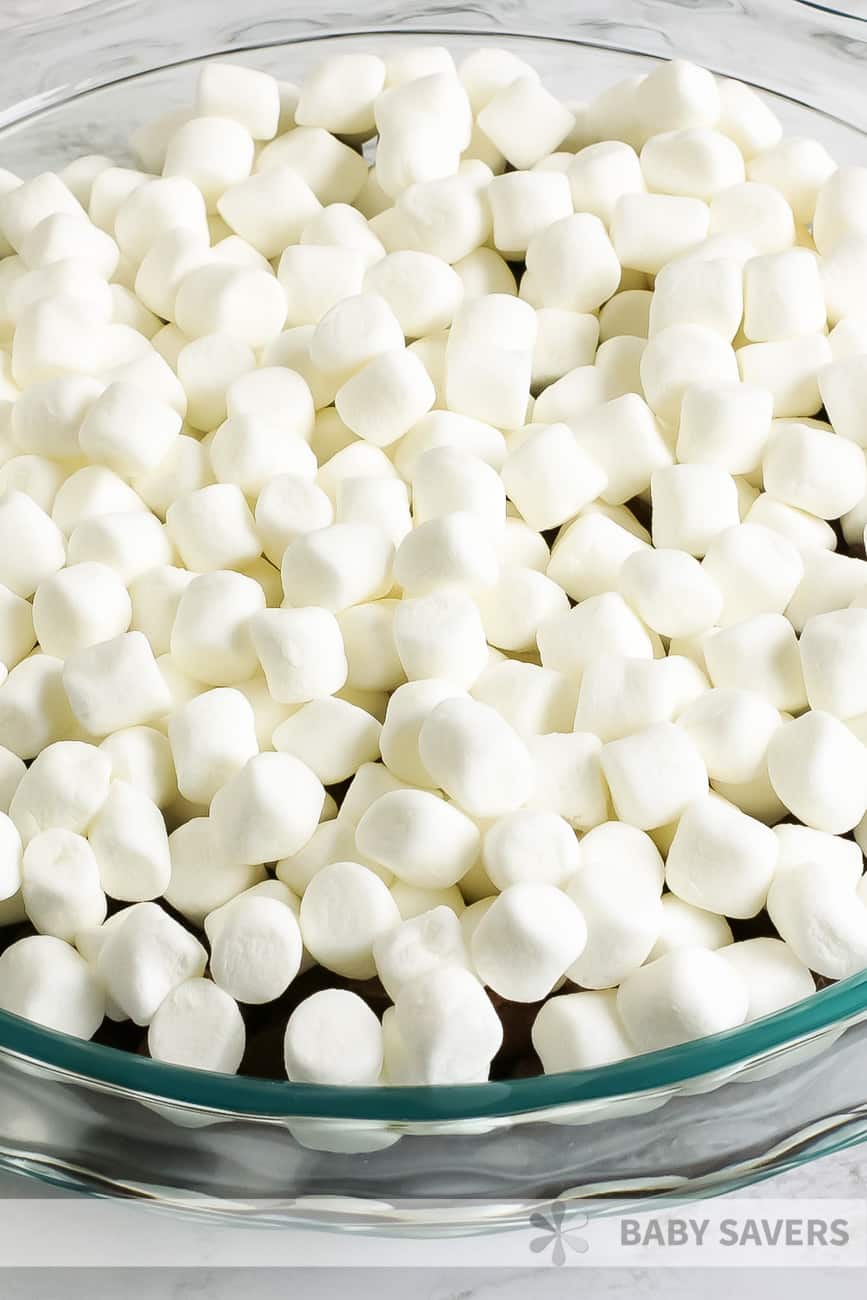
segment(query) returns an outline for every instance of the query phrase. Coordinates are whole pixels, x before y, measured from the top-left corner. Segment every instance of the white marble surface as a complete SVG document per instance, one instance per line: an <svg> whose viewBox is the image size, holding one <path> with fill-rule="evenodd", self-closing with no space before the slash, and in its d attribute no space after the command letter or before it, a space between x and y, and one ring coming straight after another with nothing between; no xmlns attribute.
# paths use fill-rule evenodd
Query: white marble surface
<svg viewBox="0 0 867 1300"><path fill-rule="evenodd" d="M491 1268L492 1253L489 1246L479 1250L480 1267L449 1268L449 1243L441 1243L442 1262L415 1269L397 1263L407 1252L379 1243L376 1268L361 1265L371 1257L352 1237L342 1237L331 1242L340 1267L309 1267L311 1257L324 1258L320 1240L299 1232L291 1239L296 1262L292 1268L261 1269L157 1268L144 1270L98 1269L53 1270L44 1268L14 1269L3 1268L3 1209L0 1205L0 1294L4 1300L51 1300L60 1293L68 1300L111 1300L127 1291L140 1300L161 1298L231 1300L240 1294L255 1300L277 1300L289 1293L313 1300L352 1293L354 1300L393 1300L411 1295L418 1300L518 1300L530 1295L558 1300L582 1293L598 1300L638 1300L642 1297L690 1298L699 1293L711 1300L724 1299L735 1287L743 1300L763 1300L769 1289L793 1300L807 1300L818 1289L834 1300L864 1295L865 1275L863 1270L737 1270L705 1270L608 1268L556 1269L542 1261L537 1268ZM867 1196L867 1150L864 1146L815 1162L749 1190L755 1198L791 1197L801 1199ZM0 31L13 24L80 7L80 0L0 0ZM44 1194L36 1185L12 1175L0 1173L0 1199L12 1200ZM144 1209L132 1211L129 1231L146 1240L159 1229L152 1213ZM848 12L867 15L865 0L848 0Z"/></svg>

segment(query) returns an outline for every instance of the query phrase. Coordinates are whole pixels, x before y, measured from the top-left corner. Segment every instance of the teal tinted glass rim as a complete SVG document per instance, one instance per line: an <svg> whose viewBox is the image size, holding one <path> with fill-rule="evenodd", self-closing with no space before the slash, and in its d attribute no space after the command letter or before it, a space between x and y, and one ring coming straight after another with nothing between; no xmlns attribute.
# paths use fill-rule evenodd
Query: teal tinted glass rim
<svg viewBox="0 0 867 1300"><path fill-rule="evenodd" d="M0 1010L0 1049L99 1086L121 1089L153 1100L262 1119L303 1118L384 1121L413 1123L505 1117L583 1102L600 1101L661 1089L764 1055L806 1037L845 1023L867 1010L867 971L863 971L775 1014L730 1031L594 1069L469 1085L398 1087L328 1087L214 1073L169 1065L124 1051L76 1039Z"/></svg>

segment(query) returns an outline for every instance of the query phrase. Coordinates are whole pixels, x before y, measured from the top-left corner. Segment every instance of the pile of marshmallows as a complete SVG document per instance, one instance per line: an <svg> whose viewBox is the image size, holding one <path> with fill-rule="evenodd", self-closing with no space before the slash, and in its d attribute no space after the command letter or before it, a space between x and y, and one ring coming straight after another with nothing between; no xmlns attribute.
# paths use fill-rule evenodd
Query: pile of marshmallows
<svg viewBox="0 0 867 1300"><path fill-rule="evenodd" d="M743 1024L867 966L867 560L867 168L838 166L815 139L782 137L780 123L752 90L681 61L663 64L582 104L562 104L513 53L483 48L456 66L445 49L329 57L298 88L226 62L204 68L193 108L169 112L133 135L139 169L93 155L28 180L0 177L0 924L33 927L0 955L0 1006L73 1035L92 1037L106 1016L145 1027L152 1057L231 1073L245 1053L244 1007L276 1001L314 963L339 978L295 1008L284 1033L288 1078L330 1084L464 1083L485 1080L503 1037L498 1000L540 1004L532 1040L546 1072L597 1065ZM730 925L767 909L778 936L734 942ZM393 1003L380 1020L349 983L376 977ZM373 166L361 147L378 136Z"/></svg>

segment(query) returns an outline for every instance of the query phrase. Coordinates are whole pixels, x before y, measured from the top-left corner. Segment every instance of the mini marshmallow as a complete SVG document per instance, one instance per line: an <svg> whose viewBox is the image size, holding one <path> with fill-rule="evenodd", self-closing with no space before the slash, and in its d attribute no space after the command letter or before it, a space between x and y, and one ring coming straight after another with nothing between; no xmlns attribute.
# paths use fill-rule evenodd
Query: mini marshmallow
<svg viewBox="0 0 867 1300"><path fill-rule="evenodd" d="M571 430L566 424L551 424L535 432L515 450L508 455L502 470L503 481L508 495L531 527L540 531L557 526L572 518L604 490L607 480L606 472L582 450Z"/></svg>
<svg viewBox="0 0 867 1300"><path fill-rule="evenodd" d="M4 191L0 196L0 230L14 250L19 251L27 236L42 220L56 213L67 213L80 219L84 217L83 209L71 191L58 176L50 172L44 172Z"/></svg>
<svg viewBox="0 0 867 1300"><path fill-rule="evenodd" d="M838 359L818 372L819 389L828 417L836 433L862 447L867 447L867 421L864 414L864 403L867 387L864 377L863 354L844 359Z"/></svg>
<svg viewBox="0 0 867 1300"><path fill-rule="evenodd" d="M494 708L520 736L526 739L534 735L568 731L575 713L576 685L565 675L533 663L506 660L492 662L471 687L474 698Z"/></svg>
<svg viewBox="0 0 867 1300"><path fill-rule="evenodd" d="M129 587L129 597L131 604L131 617L127 626L146 635L156 656L167 653L170 647L171 633L181 595L196 575L186 570L168 565L158 565L134 578ZM110 638L94 636L93 641Z"/></svg>
<svg viewBox="0 0 867 1300"><path fill-rule="evenodd" d="M574 721L576 731L592 732L605 742L622 738L657 722L675 721L681 711L707 690L707 681L699 667L687 658L672 654L662 659L632 658L614 654L593 656L586 665L581 681Z"/></svg>
<svg viewBox="0 0 867 1300"><path fill-rule="evenodd" d="M208 261L208 243L206 233L198 226L180 225L156 234L140 261L136 271L134 285L136 296L148 309L164 319L173 320L178 288L187 272Z"/></svg>
<svg viewBox="0 0 867 1300"><path fill-rule="evenodd" d="M831 173L818 192L812 224L812 235L817 248L824 255L831 253L847 239L867 237L867 222L864 217L864 205L867 200L867 170L862 166L842 166Z"/></svg>
<svg viewBox="0 0 867 1300"><path fill-rule="evenodd" d="M208 805L220 788L243 768L248 759L258 752L252 707L240 692L232 689L216 689L203 693L176 711L169 720L169 737L180 793L192 802Z"/></svg>
<svg viewBox="0 0 867 1300"><path fill-rule="evenodd" d="M200 928L206 917L242 893L265 880L265 869L260 866L237 865L226 859L208 818L194 817L176 829L169 837L171 861L171 878L164 892L166 902Z"/></svg>
<svg viewBox="0 0 867 1300"><path fill-rule="evenodd" d="M749 993L748 1021L758 1019L790 1005L815 992L815 983L811 973L796 956L792 949L779 939L764 936L728 945L720 954L746 982Z"/></svg>
<svg viewBox="0 0 867 1300"><path fill-rule="evenodd" d="M217 200L227 188L249 177L254 157L254 143L248 131L238 122L222 116L205 115L191 118L176 129L167 142L163 171L163 176L184 176L191 180L202 193L209 211L215 211ZM90 208L93 215L94 197Z"/></svg>
<svg viewBox="0 0 867 1300"><path fill-rule="evenodd" d="M613 654L649 659L654 657L654 645L644 625L617 592L607 592L584 600L566 613L554 615L539 626L537 640L543 665L569 676L578 684L586 666L596 655Z"/></svg>
<svg viewBox="0 0 867 1300"><path fill-rule="evenodd" d="M679 549L699 558L703 556L717 535L740 522L736 485L730 474L712 465L689 464L664 467L654 471L651 481L653 512L653 545L662 549Z"/></svg>
<svg viewBox="0 0 867 1300"><path fill-rule="evenodd" d="M500 469L506 455L505 440L499 430L481 421L449 411L433 410L420 420L394 450L394 464L401 476L408 481L412 480L418 459L426 452L444 446L455 447L484 461L494 469Z"/></svg>
<svg viewBox="0 0 867 1300"><path fill-rule="evenodd" d="M102 889L97 861L87 840L68 830L58 828L44 831L34 836L28 845L22 863L22 894L29 919L38 931L72 943L79 930L101 925L105 919L107 907L105 894Z"/></svg>
<svg viewBox="0 0 867 1300"><path fill-rule="evenodd" d="M573 829L565 819L552 812L520 810L495 820L485 833L482 854L483 864L493 884L500 890L525 881L561 886L578 871L580 863L579 842Z"/></svg>
<svg viewBox="0 0 867 1300"><path fill-rule="evenodd" d="M320 487L306 479L294 474L277 475L269 481L258 496L255 513L256 531L262 542L266 557L274 564L280 563L288 545L299 536L329 526L334 520L334 511L330 500Z"/></svg>
<svg viewBox="0 0 867 1300"><path fill-rule="evenodd" d="M171 697L156 664L148 640L139 632L129 632L104 642L77 650L66 659L63 669L63 684L73 712L80 723L89 733L103 736L122 728L146 723L165 714L171 706Z"/></svg>
<svg viewBox="0 0 867 1300"><path fill-rule="evenodd" d="M20 835L12 819L5 814L0 814L0 896L4 902L17 894L21 886L22 846Z"/></svg>
<svg viewBox="0 0 867 1300"><path fill-rule="evenodd" d="M207 431L215 430L227 417L227 391L243 376L254 371L255 357L251 348L242 340L225 333L209 333L186 343L179 352L176 363L178 376L187 395L187 417L195 428Z"/></svg>
<svg viewBox="0 0 867 1300"><path fill-rule="evenodd" d="M649 317L653 294L646 289L627 289L616 293L600 310L599 318L600 340L604 342L613 337L632 336L647 339L649 332Z"/></svg>
<svg viewBox="0 0 867 1300"><path fill-rule="evenodd" d="M216 794L211 805L211 822L229 859L248 864L271 862L297 852L310 838L318 823L324 800L323 786L306 765L289 754L261 753L249 759L241 771L227 781Z"/></svg>
<svg viewBox="0 0 867 1300"><path fill-rule="evenodd" d="M103 889L110 897L131 902L150 900L161 895L169 883L171 872L171 863L165 825L159 809L144 792L122 781L114 780L100 809L89 828L88 837L98 864Z"/></svg>
<svg viewBox="0 0 867 1300"><path fill-rule="evenodd" d="M588 933L587 942L581 954L569 969L568 976L574 982L589 988L612 988L643 963L658 936L662 913L656 872L649 872L644 861L610 860L605 852L598 856L593 855L567 883L566 892L584 915Z"/></svg>
<svg viewBox="0 0 867 1300"><path fill-rule="evenodd" d="M29 602L0 586L0 661L7 667L14 666L26 657L33 648L37 638L34 628L33 614Z"/></svg>
<svg viewBox="0 0 867 1300"><path fill-rule="evenodd" d="M201 573L244 566L259 557L261 550L252 515L241 488L235 483L215 483L178 497L169 507L166 514L166 529L181 558L187 567Z"/></svg>
<svg viewBox="0 0 867 1300"><path fill-rule="evenodd" d="M161 809L166 808L178 798L178 788L169 740L157 729L143 726L121 730L106 738L99 748L107 756L111 764L112 778L124 781L141 790Z"/></svg>
<svg viewBox="0 0 867 1300"><path fill-rule="evenodd" d="M546 997L581 953L587 941L587 929L582 913L568 895L549 884L524 882L509 886L500 894L478 923L470 944L472 962L482 982L510 1001L533 1002Z"/></svg>
<svg viewBox="0 0 867 1300"><path fill-rule="evenodd" d="M378 1083L383 1061L383 1033L377 1017L359 995L343 989L323 989L304 999L294 1010L286 1027L284 1043L284 1059L287 1076L294 1082L332 1085L368 1086Z"/></svg>
<svg viewBox="0 0 867 1300"><path fill-rule="evenodd" d="M635 552L642 549L645 544L631 532L606 515L595 512L582 514L560 532L545 567L548 576L575 601L581 601L593 596L601 595L617 587L619 574L626 559ZM508 570L508 565L504 562L504 569Z"/></svg>
<svg viewBox="0 0 867 1300"><path fill-rule="evenodd" d="M767 892L774 875L779 850L776 838L770 829L715 796L708 795L688 806L683 812L667 858L666 879L669 888L686 902L732 917L755 916L765 904Z"/></svg>
<svg viewBox="0 0 867 1300"><path fill-rule="evenodd" d="M792 247L795 241L795 224L792 211L786 199L773 186L748 180L717 192L710 201L710 235L725 235L747 239L759 255L780 253Z"/></svg>
<svg viewBox="0 0 867 1300"><path fill-rule="evenodd" d="M249 631L257 656L265 672L271 694L283 703L298 703L330 695L343 686L347 675L347 665L339 626L334 616L327 609L312 607L263 611L250 620Z"/></svg>
<svg viewBox="0 0 867 1300"><path fill-rule="evenodd" d="M224 190L217 200L216 209L229 227L266 258L275 258L289 245L296 244L306 224L321 211L320 201L304 178L290 167L280 165L244 179Z"/></svg>
<svg viewBox="0 0 867 1300"><path fill-rule="evenodd" d="M14 667L0 687L0 732L6 747L20 758L32 759L47 746L76 733L76 725L63 684L63 661L47 654L29 656Z"/></svg>
<svg viewBox="0 0 867 1300"><path fill-rule="evenodd" d="M662 896L662 922L660 932L649 956L651 962L675 949L696 947L714 950L722 949L733 942L732 932L726 918L687 903L673 893L667 893Z"/></svg>
<svg viewBox="0 0 867 1300"><path fill-rule="evenodd" d="M250 1005L259 1005L278 999L294 980L300 968L303 950L300 928L294 910L278 898L258 894L255 889L230 901L206 919L205 925L211 947L210 970L215 983L239 1002Z"/></svg>
<svg viewBox="0 0 867 1300"><path fill-rule="evenodd" d="M698 325L714 331L730 342L737 332L743 315L743 275L740 265L732 259L683 258L663 267L657 275L649 314L648 327L650 337L676 325Z"/></svg>
<svg viewBox="0 0 867 1300"><path fill-rule="evenodd" d="M181 428L181 418L171 407L130 384L113 383L101 394L90 408L81 426L79 437L81 449L89 458L107 465L121 475L132 476L154 469L169 452Z"/></svg>
<svg viewBox="0 0 867 1300"><path fill-rule="evenodd" d="M21 759L9 749L0 746L0 812L7 813L13 796L26 770L25 765Z"/></svg>
<svg viewBox="0 0 867 1300"><path fill-rule="evenodd" d="M684 324L670 326L651 336L641 359L641 381L648 404L660 418L674 424L679 420L684 393L697 375L701 375L706 383L736 383L738 379L737 362L733 350L717 332L701 325Z"/></svg>
<svg viewBox="0 0 867 1300"><path fill-rule="evenodd" d="M636 550L626 558L619 572L619 590L647 626L664 637L694 636L703 633L719 622L723 604L723 594L713 569L700 565L694 557L681 551L661 548ZM781 606L781 611L788 602L788 596Z"/></svg>
<svg viewBox="0 0 867 1300"><path fill-rule="evenodd" d="M401 438L433 405L435 398L433 385L421 361L410 351L403 349L383 353L369 362L338 389L335 401L338 413L353 432L378 446L387 446Z"/></svg>
<svg viewBox="0 0 867 1300"><path fill-rule="evenodd" d="M193 978L175 987L162 1002L148 1027L148 1051L151 1058L172 1064L230 1074L238 1071L245 1049L246 1031L240 1011L234 999L209 979Z"/></svg>
<svg viewBox="0 0 867 1300"><path fill-rule="evenodd" d="M88 964L71 945L58 938L47 935L36 935L23 938L10 945L0 956L0 1005L2 1009L62 1033L87 1040L92 1038L101 1025L105 1012L105 993L99 980Z"/></svg>
<svg viewBox="0 0 867 1300"><path fill-rule="evenodd" d="M683 397L677 443L678 461L714 465L732 474L750 474L760 467L766 445L771 434L772 398L766 390L746 384L726 385L709 385L702 382L688 386Z"/></svg>
<svg viewBox="0 0 867 1300"><path fill-rule="evenodd" d="M576 829L587 831L605 821L609 814L608 790L602 774L600 762L601 743L595 735L578 731L568 734L530 735L527 744L534 766L534 789L527 803L529 808L557 814Z"/></svg>
<svg viewBox="0 0 867 1300"><path fill-rule="evenodd" d="M825 334L817 333L772 342L751 344L738 348L737 359L742 381L770 390L773 397L775 418L789 419L815 415L821 408L822 401L818 386L818 375L832 359L830 344Z"/></svg>
<svg viewBox="0 0 867 1300"><path fill-rule="evenodd" d="M846 607L859 597L867 581L867 562L832 550L814 549L803 551L804 576L786 611L786 615L796 632L800 632L810 617Z"/></svg>
<svg viewBox="0 0 867 1300"><path fill-rule="evenodd" d="M336 505L339 484L345 479L398 477L394 468L385 452L372 444L359 439L353 439L334 454L321 468L317 477L318 484Z"/></svg>
<svg viewBox="0 0 867 1300"><path fill-rule="evenodd" d="M552 998L542 1006L533 1024L532 1041L546 1074L593 1068L627 1058L633 1054L633 1048L627 1037L616 1007L616 994L614 990L598 990L561 995Z"/></svg>
<svg viewBox="0 0 867 1300"><path fill-rule="evenodd" d="M263 270L215 263L191 269L180 281L175 302L175 317L178 327L190 338L216 333L225 333L242 341L254 349L261 348L279 334L286 319L286 300L280 284L272 274Z"/></svg>
<svg viewBox="0 0 867 1300"><path fill-rule="evenodd" d="M707 237L709 226L709 211L707 205L698 199L658 194L625 193L617 201L611 223L611 238L618 260L623 267L655 275L668 263L690 251Z"/></svg>
<svg viewBox="0 0 867 1300"><path fill-rule="evenodd" d="M800 639L800 653L806 691L810 708L827 712L845 721L867 711L867 695L864 691L861 666L867 645L867 609L852 608L816 615L805 622Z"/></svg>
<svg viewBox="0 0 867 1300"><path fill-rule="evenodd" d="M617 995L617 1007L629 1037L639 1051L651 1051L732 1028L744 1022L748 1013L749 997L746 981L718 953L699 947L675 949L626 977Z"/></svg>
<svg viewBox="0 0 867 1300"><path fill-rule="evenodd" d="M304 705L276 728L273 737L274 748L279 752L293 754L308 766L325 786L334 785L351 777L364 763L376 761L379 756L380 723L363 709L343 699L327 698L314 700Z"/></svg>
<svg viewBox="0 0 867 1300"><path fill-rule="evenodd" d="M327 206L336 203L352 203L365 185L368 173L368 164L362 155L320 127L300 126L285 133L263 148L256 159L255 172L260 173L285 166L299 175L316 195L322 205Z"/></svg>
<svg viewBox="0 0 867 1300"><path fill-rule="evenodd" d="M567 595L555 581L530 567L504 567L496 584L478 593L477 602L488 644L506 651L525 652L534 650L539 627L549 618L569 611Z"/></svg>
<svg viewBox="0 0 867 1300"><path fill-rule="evenodd" d="M26 598L32 596L42 581L58 571L65 564L65 546L60 531L45 512L29 497L23 493L12 490L0 496L0 582L14 594Z"/></svg>
<svg viewBox="0 0 867 1300"><path fill-rule="evenodd" d="M754 258L747 262L744 269L744 334L751 342L764 342L820 332L825 328L826 316L824 297L817 258L807 249L793 248L787 250Z"/></svg>
<svg viewBox="0 0 867 1300"><path fill-rule="evenodd" d="M690 802L705 793L707 788L707 772L698 749L688 735L671 722L661 722L602 746L601 762L618 818L643 830L654 829L676 819Z"/></svg>
<svg viewBox="0 0 867 1300"><path fill-rule="evenodd" d="M373 946L377 939L400 924L400 913L387 887L375 873L354 862L337 862L323 867L310 882L301 901L300 922L305 946L320 965L348 978L367 979L377 974Z"/></svg>
<svg viewBox="0 0 867 1300"><path fill-rule="evenodd" d="M171 635L171 655L181 671L212 686L228 686L251 677L256 670L258 661L249 632L249 618L265 608L264 592L256 581L233 572L220 571L197 576L182 593Z"/></svg>
<svg viewBox="0 0 867 1300"><path fill-rule="evenodd" d="M830 979L844 979L862 969L867 961L867 909L849 881L842 880L834 869L813 860L795 865L779 873L769 892L768 911L778 933L806 968Z"/></svg>
<svg viewBox="0 0 867 1300"><path fill-rule="evenodd" d="M208 955L197 939L156 904L145 902L120 912L110 922L96 961L96 971L110 998L136 1025L148 1025L167 996L188 979L202 976Z"/></svg>
<svg viewBox="0 0 867 1300"><path fill-rule="evenodd" d="M249 499L255 499L273 477L282 474L293 474L313 480L317 470L316 456L306 442L266 416L251 414L232 417L223 422L215 432L209 448L211 463L218 482L236 484Z"/></svg>
<svg viewBox="0 0 867 1300"><path fill-rule="evenodd" d="M85 376L65 375L29 387L16 401L11 410L11 432L17 446L24 452L46 456L60 460L75 460L79 458L78 430L85 415L104 388L99 380Z"/></svg>
<svg viewBox="0 0 867 1300"><path fill-rule="evenodd" d="M103 805L109 792L111 765L106 756L93 746L75 741L64 741L50 745L40 753L28 769L11 800L9 813L25 845L40 832L57 828L83 834Z"/></svg>
<svg viewBox="0 0 867 1300"><path fill-rule="evenodd" d="M545 388L577 367L592 364L599 335L599 321L591 314L554 307L545 307L537 311L537 336L533 354L532 383L534 390Z"/></svg>
<svg viewBox="0 0 867 1300"><path fill-rule="evenodd" d="M447 966L468 967L469 963L461 922L448 906L439 906L404 921L394 929L386 932L375 941L373 948L379 978L392 1000L396 1000L402 988L413 979Z"/></svg>
<svg viewBox="0 0 867 1300"><path fill-rule="evenodd" d="M518 169L525 169L556 149L574 125L574 118L567 108L542 87L535 75L520 76L495 93L480 111L477 118L479 127L511 164Z"/></svg>
<svg viewBox="0 0 867 1300"><path fill-rule="evenodd" d="M203 114L235 119L244 125L255 140L269 140L277 133L280 110L279 83L266 73L231 63L213 61L205 65L200 72L196 101L197 111Z"/></svg>
<svg viewBox="0 0 867 1300"><path fill-rule="evenodd" d="M462 304L456 314L449 336L446 354L446 376L447 401L450 409L503 428L519 427L523 424L528 401L532 369L532 357L537 331L535 313L529 305L509 295L491 294Z"/></svg>
<svg viewBox="0 0 867 1300"><path fill-rule="evenodd" d="M466 511L454 511L422 523L403 539L394 560L394 579L403 589L405 596L422 596L453 587L475 589L494 585L499 572L499 564L490 532L479 517Z"/></svg>
<svg viewBox="0 0 867 1300"><path fill-rule="evenodd" d="M491 212L486 188L491 179L491 170L480 164L477 175L460 174L410 185L397 197L395 211L404 221L412 246L454 264L469 256L488 241L492 227Z"/></svg>
<svg viewBox="0 0 867 1300"><path fill-rule="evenodd" d="M648 188L660 193L694 197L709 200L720 191L744 181L745 177L743 156L735 143L719 132L702 126L653 134L641 150L641 169Z"/></svg>
<svg viewBox="0 0 867 1300"><path fill-rule="evenodd" d="M394 644L405 674L409 681L434 678L448 681L459 687L468 688L476 681L487 663L488 653L482 617L473 599L464 590L435 590L422 596L402 600L395 609L393 628Z"/></svg>
<svg viewBox="0 0 867 1300"><path fill-rule="evenodd" d="M75 471L60 488L54 503L52 518L57 527L65 534L70 535L79 523L101 516L116 514L126 514L147 510L143 501L133 489L111 470L99 465L91 465Z"/></svg>
<svg viewBox="0 0 867 1300"><path fill-rule="evenodd" d="M790 621L781 614L765 613L750 618L709 635L703 645L708 672L714 687L733 687L757 692L776 708L791 712L803 710L807 703L796 636Z"/></svg>
<svg viewBox="0 0 867 1300"><path fill-rule="evenodd" d="M407 250L392 253L376 262L367 271L364 278L364 291L376 293L384 298L396 316L406 338L419 338L449 327L464 294L460 276L443 260L424 252Z"/></svg>
<svg viewBox="0 0 867 1300"><path fill-rule="evenodd" d="M403 1051L405 1072L400 1081L421 1084L445 1084L487 1080L491 1061L501 1046L503 1038L502 1024L483 987L471 973L455 966L446 966L409 980L399 992L394 1011L394 1025ZM389 1079L393 1079L393 1064L387 1050L385 1066Z"/></svg>
<svg viewBox="0 0 867 1300"><path fill-rule="evenodd" d="M517 294L517 286L514 274L506 261L493 248L479 247L456 261L453 265L463 284L463 298L467 300L495 293Z"/></svg>
<svg viewBox="0 0 867 1300"><path fill-rule="evenodd" d="M470 818L456 808L427 791L397 790L383 795L368 808L358 824L355 840L360 852L407 883L427 889L443 889L455 884L470 869L478 855L481 840L478 828Z"/></svg>
<svg viewBox="0 0 867 1300"><path fill-rule="evenodd" d="M766 450L762 466L766 490L786 503L827 519L838 518L856 505L867 488L867 473L863 454L855 444L821 428L799 423L778 424Z"/></svg>
<svg viewBox="0 0 867 1300"><path fill-rule="evenodd" d="M628 392L593 409L588 413L570 422L579 446L602 468L607 476L607 482L599 494L606 503L620 505L646 490L656 469L672 464L671 452L648 405L636 393Z"/></svg>
<svg viewBox="0 0 867 1300"><path fill-rule="evenodd" d="M449 446L440 446L423 453L416 461L412 478L413 516L416 524L457 511L465 511L478 515L494 534L502 530L506 512L505 490L499 475L482 458Z"/></svg>
<svg viewBox="0 0 867 1300"><path fill-rule="evenodd" d="M804 564L796 547L777 532L757 524L744 523L725 530L717 535L709 544L702 567L724 599L715 621L725 627L765 613L784 613L804 574Z"/></svg>
<svg viewBox="0 0 867 1300"><path fill-rule="evenodd" d="M78 524L69 537L67 556L70 566L89 562L98 563L112 568L127 585L141 574L156 566L170 563L174 557L169 538L161 522L146 510L103 515L85 520Z"/></svg>
<svg viewBox="0 0 867 1300"><path fill-rule="evenodd" d="M526 802L532 790L533 780L532 761L523 741L495 710L486 705L470 699L455 698L444 700L433 709L422 724L419 734L419 757L433 780L471 817L495 817L514 810Z"/></svg>
<svg viewBox="0 0 867 1300"><path fill-rule="evenodd" d="M782 726L772 737L768 751L768 770L773 787L785 806L807 825L834 834L842 834L851 829L860 821L867 806L867 750L844 724L827 712L814 710Z"/></svg>
<svg viewBox="0 0 867 1300"><path fill-rule="evenodd" d="M447 699L464 695L462 690L448 681L425 679L401 684L390 697L380 737L380 747L384 763L394 776L417 787L430 787L436 783L421 761L419 750L419 733L424 721L438 704Z"/></svg>
<svg viewBox="0 0 867 1300"><path fill-rule="evenodd" d="M771 738L782 724L779 710L758 692L730 687L718 687L699 696L687 705L677 717L678 726L687 732L701 753L711 779L736 785L756 780L763 771Z"/></svg>
<svg viewBox="0 0 867 1300"><path fill-rule="evenodd" d="M393 692L404 680L405 676L394 641L393 628L397 601L381 600L354 606L341 612L338 618L348 666L347 685L358 690Z"/></svg>

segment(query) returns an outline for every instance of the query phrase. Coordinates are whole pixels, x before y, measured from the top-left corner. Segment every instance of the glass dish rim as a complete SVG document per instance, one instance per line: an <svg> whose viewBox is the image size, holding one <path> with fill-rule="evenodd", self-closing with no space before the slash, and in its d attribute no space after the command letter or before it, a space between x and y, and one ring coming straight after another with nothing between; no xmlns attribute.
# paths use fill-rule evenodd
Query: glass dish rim
<svg viewBox="0 0 867 1300"><path fill-rule="evenodd" d="M773 1014L725 1032L597 1067L554 1074L467 1084L408 1086L329 1086L217 1073L164 1063L117 1048L78 1039L0 1010L0 1051L69 1077L69 1081L135 1094L154 1102L264 1120L305 1119L415 1123L505 1118L571 1105L633 1098L739 1065L841 1025L867 1010L867 973L866 969Z"/></svg>
<svg viewBox="0 0 867 1300"><path fill-rule="evenodd" d="M287 1118L408 1123L506 1118L571 1105L631 1098L677 1086L719 1070L725 1070L844 1024L867 1009L867 973L866 969L772 1015L726 1032L591 1069L468 1085L333 1087L210 1072L158 1062L123 1050L77 1039L0 1010L0 1052L87 1085L137 1095L154 1103L220 1112L227 1116L279 1121ZM425 27L370 24L363 19L332 30L295 31L281 39L234 47L242 55L245 49L362 35L510 36L594 45L591 39L532 28L516 30L510 15L495 32L480 26L457 27L450 9L429 11ZM164 68L192 64L227 51L213 50L174 58L161 65L139 65L134 71L102 80L59 86L29 105L26 114L4 122L4 130L48 112L71 100L133 81ZM12 25L8 35L38 39L55 32L71 19L102 19L112 26L123 20L126 5L115 0L91 0L78 8ZM865 24L867 17L818 0L795 0L796 9Z"/></svg>

